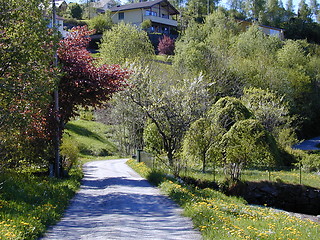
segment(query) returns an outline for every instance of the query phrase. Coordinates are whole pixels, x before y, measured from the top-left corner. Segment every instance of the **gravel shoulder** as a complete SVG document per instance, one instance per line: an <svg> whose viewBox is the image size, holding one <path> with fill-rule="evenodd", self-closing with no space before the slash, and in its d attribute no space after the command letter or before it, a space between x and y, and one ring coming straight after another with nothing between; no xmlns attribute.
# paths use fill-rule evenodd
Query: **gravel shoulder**
<svg viewBox="0 0 320 240"><path fill-rule="evenodd" d="M182 210L166 196L162 195L158 189L150 185L148 181L142 178L129 167L125 163L125 159L119 160L112 160L91 162L84 165L84 171L85 175L82 186L71 203L69 208L59 223L49 230L42 239L46 240L77 239L137 239L142 240L146 239L161 240L194 240L201 239L200 233L193 229L191 219L181 216Z"/></svg>

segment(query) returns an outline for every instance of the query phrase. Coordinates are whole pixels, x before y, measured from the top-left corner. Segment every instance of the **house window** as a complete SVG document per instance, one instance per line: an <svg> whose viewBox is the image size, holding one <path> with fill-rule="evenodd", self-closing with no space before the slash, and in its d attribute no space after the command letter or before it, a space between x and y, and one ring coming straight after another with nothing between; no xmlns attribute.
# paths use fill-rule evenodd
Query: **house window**
<svg viewBox="0 0 320 240"><path fill-rule="evenodd" d="M124 18L124 12L119 12L118 14L118 18L119 20L123 20Z"/></svg>
<svg viewBox="0 0 320 240"><path fill-rule="evenodd" d="M153 11L147 10L146 11L146 16L157 16L157 13Z"/></svg>
<svg viewBox="0 0 320 240"><path fill-rule="evenodd" d="M162 13L162 18L169 19L169 15L163 14Z"/></svg>

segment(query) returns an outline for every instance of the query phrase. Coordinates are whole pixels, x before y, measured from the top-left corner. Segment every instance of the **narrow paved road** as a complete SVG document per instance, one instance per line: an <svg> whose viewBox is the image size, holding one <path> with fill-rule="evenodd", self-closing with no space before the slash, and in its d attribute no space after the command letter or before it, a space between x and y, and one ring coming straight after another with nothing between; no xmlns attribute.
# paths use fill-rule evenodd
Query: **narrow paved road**
<svg viewBox="0 0 320 240"><path fill-rule="evenodd" d="M62 219L57 225L50 229L43 239L45 240L86 239L94 240L99 239L109 240L118 239L128 240L133 239L142 240L146 239L151 240L194 240L201 239L199 232L195 231L192 226L191 220L180 215L182 210L175 205L171 200L161 194L158 189L152 186L129 167L125 164L126 160L108 160L87 163L84 167L85 176L82 187L73 200L69 208Z"/></svg>
<svg viewBox="0 0 320 240"><path fill-rule="evenodd" d="M320 144L320 137L316 137L316 138L309 139L302 142L293 146L293 148L303 150L309 151L312 150L320 150L320 147L319 149L318 144Z"/></svg>

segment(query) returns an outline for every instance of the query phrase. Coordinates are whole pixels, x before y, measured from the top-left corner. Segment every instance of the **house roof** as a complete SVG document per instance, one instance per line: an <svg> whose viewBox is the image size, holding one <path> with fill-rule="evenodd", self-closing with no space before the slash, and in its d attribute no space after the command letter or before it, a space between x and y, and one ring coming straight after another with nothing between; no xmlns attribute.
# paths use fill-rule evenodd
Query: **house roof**
<svg viewBox="0 0 320 240"><path fill-rule="evenodd" d="M283 32L286 30L279 28L277 28L265 25L258 24L258 26L265 28L271 29L279 31L283 31ZM242 22L247 23L251 25L254 23L251 21L244 20L238 19L235 20L241 23Z"/></svg>
<svg viewBox="0 0 320 240"><path fill-rule="evenodd" d="M93 2L93 7L95 8L102 9L106 8L106 5L111 4L114 6L117 4L115 0L99 0L101 1Z"/></svg>
<svg viewBox="0 0 320 240"><path fill-rule="evenodd" d="M63 0L56 0L55 3L56 7L59 7L63 4L68 4ZM53 1L50 1L51 5Z"/></svg>
<svg viewBox="0 0 320 240"><path fill-rule="evenodd" d="M179 11L172 6L167 0L156 0L152 1L142 2L135 3L119 6L114 7L110 9L113 12L123 11L136 9L147 8L153 7L154 5L159 4L163 7L168 7L170 16L171 15L174 15L179 14Z"/></svg>

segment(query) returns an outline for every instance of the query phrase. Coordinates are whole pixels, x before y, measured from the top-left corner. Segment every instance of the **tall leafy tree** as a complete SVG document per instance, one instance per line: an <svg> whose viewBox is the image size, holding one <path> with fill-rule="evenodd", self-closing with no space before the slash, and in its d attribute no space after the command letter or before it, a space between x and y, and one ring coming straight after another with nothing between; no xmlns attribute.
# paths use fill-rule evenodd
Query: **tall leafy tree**
<svg viewBox="0 0 320 240"><path fill-rule="evenodd" d="M185 13L190 20L194 20L198 22L203 22L204 19L206 15L208 15L213 12L216 8L219 2L219 0L188 0L187 3L187 9Z"/></svg>
<svg viewBox="0 0 320 240"><path fill-rule="evenodd" d="M309 5L313 19L317 19L317 17L319 13L319 2L318 4L317 0L310 0L309 3Z"/></svg>
<svg viewBox="0 0 320 240"><path fill-rule="evenodd" d="M287 21L288 21L295 15L294 10L293 0L288 0L286 1L285 10L286 10L285 15Z"/></svg>
<svg viewBox="0 0 320 240"><path fill-rule="evenodd" d="M129 76L129 72L120 68L119 65L98 65L96 60L86 48L90 40L89 36L93 31L88 31L86 26L74 28L70 33L67 38L61 40L58 51L58 55L64 74L59 83L60 105L60 115L62 124L67 123L71 118L77 114L78 107L83 107L85 108L89 106L96 108L107 102L114 93L122 89L125 84L125 79Z"/></svg>
<svg viewBox="0 0 320 240"><path fill-rule="evenodd" d="M284 8L280 6L280 2L277 0L267 0L266 5L266 11L265 15L266 19L266 24L275 27L279 27L282 21L284 20L285 12Z"/></svg>
<svg viewBox="0 0 320 240"><path fill-rule="evenodd" d="M47 29L48 21L43 15L42 8L49 7L42 2L44 1L36 0L25 1L15 0L1 1L0 8L0 150L0 158L7 163L6 159L12 159L12 164L16 164L20 160L26 158L30 160L42 161L47 150L43 145L43 139L46 135L45 128L45 115L47 106L51 99L51 92L55 88L57 81L57 70L52 68L51 64L53 61L54 51L53 44L57 41L51 31Z"/></svg>
<svg viewBox="0 0 320 240"><path fill-rule="evenodd" d="M177 173L179 164L178 152L181 146L184 134L187 130L192 122L203 115L207 108L210 101L206 85L201 76L196 78L188 79L183 79L180 74L169 66L154 64L147 66L137 66L132 69L133 73L129 80L129 88L123 93L130 98L133 103L137 106L137 111L146 116L149 120L148 129L149 135L144 134L145 138L145 143L150 149L154 149L154 153L159 156L165 156L167 166L175 173ZM152 147L159 145L159 141L162 147Z"/></svg>
<svg viewBox="0 0 320 240"><path fill-rule="evenodd" d="M294 9L293 0L287 0L286 5L286 11L293 13L294 11Z"/></svg>
<svg viewBox="0 0 320 240"><path fill-rule="evenodd" d="M82 19L83 11L83 10L79 4L77 3L70 3L68 6L68 11L71 17L77 19Z"/></svg>
<svg viewBox="0 0 320 240"><path fill-rule="evenodd" d="M245 106L253 113L255 117L265 128L269 132L275 137L282 146L286 146L290 147L295 143L294 130L295 130L292 125L293 118L290 115L288 103L284 100L284 96L279 96L275 93L269 90L270 89L265 90L254 88L248 88L244 90L244 94L241 99Z"/></svg>
<svg viewBox="0 0 320 240"><path fill-rule="evenodd" d="M132 62L135 60L149 59L154 54L154 50L146 32L133 25L126 23L122 22L119 24L115 25L109 30L104 32L101 45L100 46L100 51L103 63L114 64L123 64L127 61Z"/></svg>
<svg viewBox="0 0 320 240"><path fill-rule="evenodd" d="M197 163L202 163L202 172L205 172L207 167L210 162L217 162L220 156L219 152L219 148L217 143L219 140L219 130L211 125L210 121L205 118L201 118L192 123L184 138L183 143L183 155L189 162L191 158Z"/></svg>
<svg viewBox="0 0 320 240"><path fill-rule="evenodd" d="M266 1L264 0L246 0L245 3L245 7L246 13L248 17L254 20L258 20L260 15L264 13Z"/></svg>
<svg viewBox="0 0 320 240"><path fill-rule="evenodd" d="M313 21L311 19L311 14L312 14L311 10L305 1L306 0L302 0L299 2L298 9L298 18L299 18L304 22L309 22Z"/></svg>
<svg viewBox="0 0 320 240"><path fill-rule="evenodd" d="M276 142L272 136L265 130L258 120L252 119L247 119L236 122L227 133L223 136L222 141L225 169L226 174L233 180L240 180L241 172L244 167L253 166L265 167L274 166L280 163L279 152Z"/></svg>

